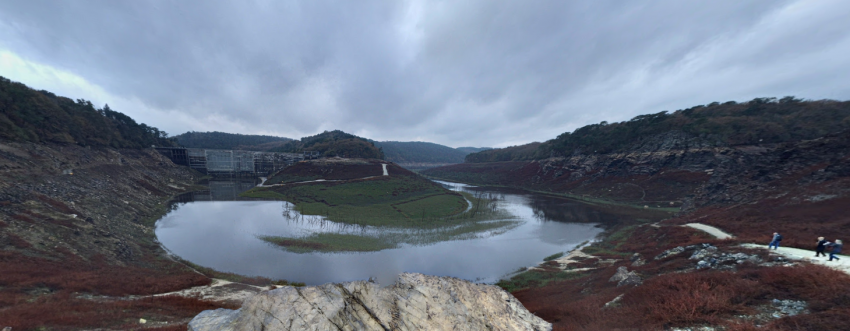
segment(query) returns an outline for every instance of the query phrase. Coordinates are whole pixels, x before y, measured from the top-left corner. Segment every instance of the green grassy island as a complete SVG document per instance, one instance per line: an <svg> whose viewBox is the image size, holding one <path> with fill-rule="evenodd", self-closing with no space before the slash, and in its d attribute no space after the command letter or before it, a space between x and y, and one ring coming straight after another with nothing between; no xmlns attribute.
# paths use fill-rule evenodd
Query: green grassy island
<svg viewBox="0 0 850 331"><path fill-rule="evenodd" d="M426 244L440 241L471 238L483 232L506 230L517 222L506 219L511 217L487 199L448 190L442 186L394 164L379 160L331 158L301 162L274 174L263 186L244 192L242 196L247 197L282 200L293 204L294 217L306 218L311 221L330 221L358 227L362 229L381 227L382 231L361 231L357 233L318 233L296 238L260 236L264 240L295 252L326 251L373 251L394 248L401 244Z"/></svg>

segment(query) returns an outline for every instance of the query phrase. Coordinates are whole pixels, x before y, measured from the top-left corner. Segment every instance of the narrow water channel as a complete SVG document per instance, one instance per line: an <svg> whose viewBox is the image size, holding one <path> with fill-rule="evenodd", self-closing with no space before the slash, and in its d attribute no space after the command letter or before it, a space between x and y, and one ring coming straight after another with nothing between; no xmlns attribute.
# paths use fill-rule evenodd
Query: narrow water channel
<svg viewBox="0 0 850 331"><path fill-rule="evenodd" d="M476 187L460 184L444 183L449 189L487 196L496 200L500 207L510 212L518 222L506 231L487 231L463 240L446 241L417 246L404 244L397 248L373 252L316 253L292 253L257 238L264 235L292 237L321 232L361 232L404 231L390 228L361 228L324 220L316 216L298 217L286 202L274 201L238 201L237 194L257 184L252 182L215 181L209 183L210 190L186 195L177 199L170 212L157 222L156 235L164 247L174 254L193 263L221 271L316 284L376 278L381 283L393 282L400 272L417 272L432 275L451 276L474 281L492 283L522 267L535 265L548 255L569 250L583 242L595 238L602 230L598 224L615 221L618 216L569 200L519 191Z"/></svg>

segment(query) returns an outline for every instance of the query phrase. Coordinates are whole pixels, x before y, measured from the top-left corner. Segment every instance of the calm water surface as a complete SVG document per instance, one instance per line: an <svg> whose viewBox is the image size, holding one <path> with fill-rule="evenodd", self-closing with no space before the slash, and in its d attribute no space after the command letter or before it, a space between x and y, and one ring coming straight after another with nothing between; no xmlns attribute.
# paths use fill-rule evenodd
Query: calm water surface
<svg viewBox="0 0 850 331"><path fill-rule="evenodd" d="M233 201L239 193L253 186L251 182L210 182L210 191L182 196L169 213L157 222L156 234L161 244L174 254L193 263L221 271L317 284L375 278L382 283L391 283L400 272L417 272L430 275L451 276L481 282L494 282L520 268L537 264L543 257L568 250L587 240L591 240L602 231L597 225L617 218L573 201L517 191L474 187L461 184L442 183L452 190L481 194L497 199L499 206L507 210L517 218L519 225L507 231L492 231L480 233L473 239L441 242L423 246L402 245L398 248L376 252L312 253L292 253L257 239L258 234L295 237L317 232L331 232L370 233L401 230L369 227L361 228L323 220L319 217L298 218L285 202L257 201Z"/></svg>

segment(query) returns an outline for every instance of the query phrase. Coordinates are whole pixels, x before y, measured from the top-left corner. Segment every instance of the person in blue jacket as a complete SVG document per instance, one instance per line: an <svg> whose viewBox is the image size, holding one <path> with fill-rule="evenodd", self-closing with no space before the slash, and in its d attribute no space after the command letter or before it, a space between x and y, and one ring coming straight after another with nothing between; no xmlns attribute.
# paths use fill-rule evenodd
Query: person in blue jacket
<svg viewBox="0 0 850 331"><path fill-rule="evenodd" d="M841 240L837 239L836 238L835 243L826 243L826 246L831 248L829 261L836 260L840 260L839 258L834 255L841 253L841 251L843 247L843 243Z"/></svg>
<svg viewBox="0 0 850 331"><path fill-rule="evenodd" d="M772 241L769 243L768 247L770 250L770 247L774 247L775 250L779 248L778 247L782 239L782 237L778 232L774 232Z"/></svg>

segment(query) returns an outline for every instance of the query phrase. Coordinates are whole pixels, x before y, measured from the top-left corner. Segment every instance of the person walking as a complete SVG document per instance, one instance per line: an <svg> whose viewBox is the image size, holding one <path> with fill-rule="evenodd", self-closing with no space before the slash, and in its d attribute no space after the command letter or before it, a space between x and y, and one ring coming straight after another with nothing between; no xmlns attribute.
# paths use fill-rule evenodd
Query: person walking
<svg viewBox="0 0 850 331"><path fill-rule="evenodd" d="M770 247L774 247L775 250L779 248L778 247L782 239L782 237L778 232L774 232L772 241L769 243L768 247L770 250Z"/></svg>
<svg viewBox="0 0 850 331"><path fill-rule="evenodd" d="M825 244L829 242L827 241L826 241L824 237L819 237L818 240L816 248L816 257L822 256L826 257L825 251L826 247Z"/></svg>
<svg viewBox="0 0 850 331"><path fill-rule="evenodd" d="M840 260L839 258L835 256L836 254L841 253L842 247L843 247L843 243L840 239L836 239L834 243L827 243L826 246L831 248L829 261L836 260Z"/></svg>

